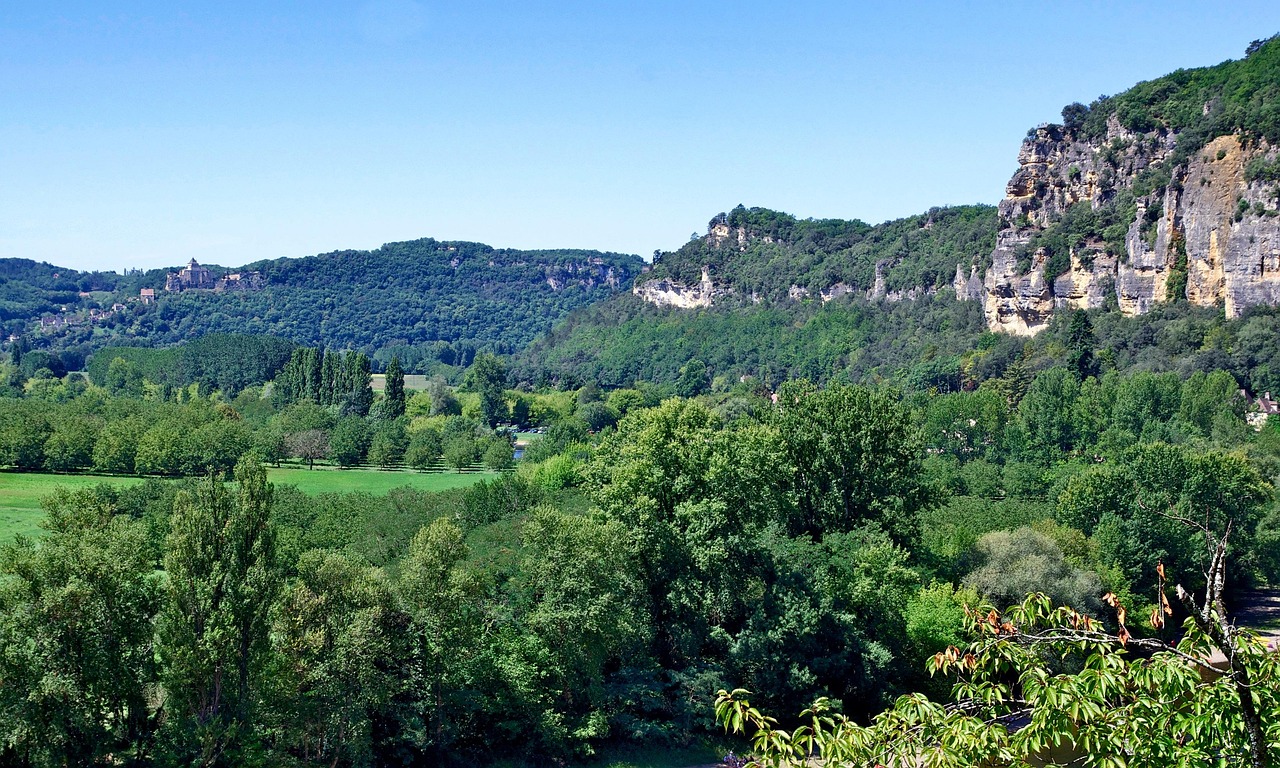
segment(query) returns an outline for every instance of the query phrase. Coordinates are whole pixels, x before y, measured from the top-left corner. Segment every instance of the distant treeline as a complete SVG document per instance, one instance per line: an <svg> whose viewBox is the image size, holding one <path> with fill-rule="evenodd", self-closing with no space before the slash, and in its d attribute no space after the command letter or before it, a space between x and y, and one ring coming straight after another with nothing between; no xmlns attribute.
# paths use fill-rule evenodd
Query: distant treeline
<svg viewBox="0 0 1280 768"><path fill-rule="evenodd" d="M511 439L474 418L442 411L432 416L415 407L416 420L395 414L386 397L378 400L372 417L345 411L352 398L324 408L310 399L276 409L257 387L246 389L233 399L198 396L195 385L175 391L169 400L154 399L161 393L152 385L148 396L125 389L89 387L80 377L69 377L64 381L42 380L24 398L0 397L0 466L27 471L82 472L170 476L199 476L214 472L228 472L242 456L253 452L260 461L274 463L291 458L313 465L320 460L345 468L369 463L376 466L420 469L467 468L482 464L494 470L508 469L513 461Z"/></svg>
<svg viewBox="0 0 1280 768"><path fill-rule="evenodd" d="M277 403L288 405L307 399L322 406L338 406L341 413L367 416L373 400L370 359L360 351L343 353L307 347L296 349L275 380L272 395ZM403 377L401 373L399 413L403 413Z"/></svg>
<svg viewBox="0 0 1280 768"><path fill-rule="evenodd" d="M260 385L274 378L289 360L296 345L286 340L269 336L237 334L210 334L176 346L163 348L107 347L94 354L85 368L90 378L98 386L106 386L114 363L117 376L134 377L175 389L196 383L206 392L220 390L233 396L248 386Z"/></svg>
<svg viewBox="0 0 1280 768"><path fill-rule="evenodd" d="M1160 305L1144 316L1130 317L1104 309L1057 313L1047 330L1031 339L988 332L980 302L956 302L948 289L934 297L890 303L853 298L756 306L725 306L697 312L652 306L631 295L616 297L578 312L513 359L514 377L532 383L565 382L574 387L591 380L605 387L624 387L637 380L675 384L692 368L705 369L705 387L723 392L744 376L772 387L791 378L803 377L818 381L889 382L906 390L956 391L999 377L1018 360L1035 371L1087 357L1095 372L1168 371L1185 378L1196 372L1229 371L1240 386L1253 393L1280 392L1280 308L1253 307L1237 319L1226 320L1219 308L1194 306L1185 301Z"/></svg>
<svg viewBox="0 0 1280 768"><path fill-rule="evenodd" d="M411 373L434 373L437 366L465 366L480 348L507 355L523 347L571 311L624 289L643 264L637 256L575 249L526 251L492 248L484 244L423 239L389 244L371 251L347 251L258 262L243 268L262 272L266 285L259 290L221 293L198 291L171 293L159 290L155 304L134 303L102 320L42 333L38 340L55 352L72 348L85 357L102 345L161 347L212 334L270 335L306 345L358 349L372 355L385 348L382 363L397 355ZM140 287L163 287L164 269L123 276L112 273L82 273L22 260L0 260L0 331L28 334L28 321L42 314L135 298ZM79 291L107 291L99 296L81 297Z"/></svg>

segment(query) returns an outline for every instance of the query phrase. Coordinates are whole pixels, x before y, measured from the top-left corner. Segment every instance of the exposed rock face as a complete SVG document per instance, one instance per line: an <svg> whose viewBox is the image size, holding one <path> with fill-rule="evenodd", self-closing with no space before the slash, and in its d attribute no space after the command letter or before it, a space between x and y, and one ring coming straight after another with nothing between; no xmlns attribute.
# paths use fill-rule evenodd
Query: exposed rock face
<svg viewBox="0 0 1280 768"><path fill-rule="evenodd" d="M668 306L685 309L712 307L715 298L727 295L729 291L715 287L710 277L708 269L704 267L702 271L701 280L696 286L684 286L667 278L635 285L633 294L648 302L660 306Z"/></svg>
<svg viewBox="0 0 1280 768"><path fill-rule="evenodd" d="M728 223L721 221L713 221L708 230L706 241L715 247L722 247L729 242L735 243L740 250L745 250L753 235L744 227L730 227ZM774 243L776 239L769 235L755 235L767 243Z"/></svg>
<svg viewBox="0 0 1280 768"><path fill-rule="evenodd" d="M1093 257L1092 264L1085 264L1079 254L1073 250L1071 257L1071 270L1055 278L1053 283L1054 303L1055 308L1083 309L1091 309L1104 307L1108 296L1116 292L1115 284L1116 258L1103 254L1098 254Z"/></svg>
<svg viewBox="0 0 1280 768"><path fill-rule="evenodd" d="M1162 128L1143 133L1125 128L1113 114L1101 136L1090 140L1081 131L1048 124L1032 131L1019 149L1018 166L998 207L999 228L986 273L970 254L957 266L952 285L957 300L981 301L990 330L1031 337L1047 327L1056 311L1113 307L1130 316L1145 314L1163 302L1184 300L1199 306L1219 306L1232 319L1251 306L1280 304L1280 181L1280 148L1234 135L1218 136L1194 151L1177 132ZM871 301L913 300L936 293L934 285L887 290L903 255L879 259L869 275L865 261L855 270L832 270L828 288L790 276L789 300L820 299L824 302L849 294ZM685 286L669 278L640 283L633 291L654 304L686 308L707 307L734 289L713 284L706 267L698 284ZM756 240L778 242L764 231L780 232L785 244L789 229L767 228L758 232L728 222L751 220L735 211L735 216L719 216L711 222L704 240L710 248L746 252ZM723 251L710 263L725 274L734 267ZM803 247L823 243L821 233ZM749 290L774 295L752 283ZM932 213L921 229L933 228Z"/></svg>
<svg viewBox="0 0 1280 768"><path fill-rule="evenodd" d="M1276 210L1279 186L1259 180L1246 182L1245 169L1250 161L1260 156L1275 160L1278 152L1261 148L1251 152L1243 149L1234 137L1220 137L1195 156L1189 164L1179 204L1183 212L1181 224L1186 243L1188 274L1186 297L1195 304L1210 305L1221 302L1228 317L1236 317L1248 306L1280 303L1280 217L1266 213Z"/></svg>
<svg viewBox="0 0 1280 768"><path fill-rule="evenodd" d="M615 290L619 288L625 279L630 278L629 274L618 274L618 270L597 257L586 261L544 266L543 270L546 281L553 290L559 291L570 285L580 285L585 288L590 289L600 285L606 285ZM625 273L629 270L620 270Z"/></svg>
<svg viewBox="0 0 1280 768"><path fill-rule="evenodd" d="M1019 166L999 207L1001 227L981 291L974 290L974 268L967 279L960 264L953 283L958 300L983 300L989 329L1020 335L1033 335L1046 327L1055 309L1103 307L1111 297L1126 315L1142 315L1161 302L1179 298L1204 306L1222 305L1227 317L1236 317L1248 306L1280 303L1280 218L1275 213L1280 194L1275 182L1247 181L1245 170L1252 161L1276 159L1277 151L1264 143L1245 148L1236 136L1219 136L1170 172L1170 181L1161 189L1135 198L1136 210L1128 226L1122 254L1108 254L1101 239L1072 245L1069 270L1048 276L1045 252L1025 253L1032 238L1060 220L1070 207L1084 201L1095 211L1112 202L1121 191L1130 190L1144 169L1171 162L1179 136L1162 130L1144 134L1125 130L1113 117L1104 138L1091 143L1058 126L1042 126L1025 140L1019 154ZM1178 281L1185 276L1185 293Z"/></svg>
<svg viewBox="0 0 1280 768"><path fill-rule="evenodd" d="M820 293L821 299L824 303L849 294L854 293L855 289L851 286L843 282L837 282Z"/></svg>
<svg viewBox="0 0 1280 768"><path fill-rule="evenodd" d="M873 286L867 291L867 298L871 301L882 299L886 296L886 281L885 274L886 268L891 264L886 260L877 260L875 266Z"/></svg>
<svg viewBox="0 0 1280 768"><path fill-rule="evenodd" d="M1053 307L1053 300L1044 277L1044 253L1038 251L1027 274L1018 274L1016 257L1010 248L1001 248L998 242L992 265L987 274L985 284L984 307L990 329L1018 335L1034 335L1047 326Z"/></svg>
<svg viewBox="0 0 1280 768"><path fill-rule="evenodd" d="M983 297L983 284L979 274L977 265L971 265L969 276L965 276L962 266L958 264L953 282L953 289L958 300L966 300L981 301Z"/></svg>

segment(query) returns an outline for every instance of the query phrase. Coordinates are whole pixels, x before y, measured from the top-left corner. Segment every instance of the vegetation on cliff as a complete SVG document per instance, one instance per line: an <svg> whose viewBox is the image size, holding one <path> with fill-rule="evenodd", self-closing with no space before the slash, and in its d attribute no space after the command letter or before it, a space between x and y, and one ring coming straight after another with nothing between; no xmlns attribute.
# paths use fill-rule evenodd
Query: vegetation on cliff
<svg viewBox="0 0 1280 768"><path fill-rule="evenodd" d="M696 238L675 251L655 254L653 269L641 279L645 282L666 278L685 285L697 284L705 266L716 285L732 289L744 302L752 297L773 302L787 299L797 287L815 298L840 283L850 290L865 293L875 288L878 264L882 272L884 291L931 290L950 283L957 263L972 263L993 248L996 223L994 208L982 205L936 208L925 213L872 226L857 220L799 219L788 214L759 207L739 207L711 219L706 237Z"/></svg>
<svg viewBox="0 0 1280 768"><path fill-rule="evenodd" d="M1137 85L1115 96L1102 96L1087 106L1076 102L1062 109L1062 124L1042 126L1031 131L1028 137L1062 143L1087 142L1101 158L1097 194L1068 207L1018 247L1019 274L1029 271L1033 255L1043 249L1050 292L1055 289L1051 279L1068 271L1072 252L1089 268L1096 254L1106 253L1125 261L1130 255L1125 238L1135 220L1148 250L1156 246L1157 224L1166 213L1161 206L1166 189L1196 182L1183 178L1191 156L1219 136L1237 136L1246 149L1280 145L1280 36L1251 43L1246 57L1209 67L1181 70ZM1276 178L1275 160L1259 154L1250 159L1243 178L1248 183ZM1081 167L1072 165L1064 179L1039 178L1028 205L1035 209L1051 184L1079 183ZM1022 228L1032 223L1025 219L1000 222L1003 228ZM1261 215L1276 213L1259 202L1252 207ZM1253 208L1242 199L1236 220ZM1183 292L1173 292L1170 300L1183 298ZM1129 135L1115 136L1117 126Z"/></svg>
<svg viewBox="0 0 1280 768"><path fill-rule="evenodd" d="M1120 94L1100 97L1085 109L1076 104L1063 111L1067 128L1078 128L1083 137L1096 141L1105 136L1107 119L1114 114L1124 128L1140 134L1160 130L1177 132L1180 151L1190 154L1217 136L1237 134L1252 141L1264 139L1273 144L1280 144L1280 39L1280 35L1251 43L1244 58L1209 67L1178 70L1168 75L1141 83Z"/></svg>

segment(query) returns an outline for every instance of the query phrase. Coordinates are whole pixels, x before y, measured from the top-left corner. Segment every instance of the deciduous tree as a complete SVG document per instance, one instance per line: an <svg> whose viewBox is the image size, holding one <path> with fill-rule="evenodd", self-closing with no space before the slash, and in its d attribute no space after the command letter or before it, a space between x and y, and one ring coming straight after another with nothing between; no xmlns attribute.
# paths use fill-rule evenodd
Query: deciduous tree
<svg viewBox="0 0 1280 768"><path fill-rule="evenodd" d="M781 438L797 503L795 515L789 522L791 532L819 536L825 532L848 531L866 522L875 521L903 545L912 542L918 530L917 512L932 502L932 491L922 481L920 441L903 408L890 394L860 386L833 384L822 390L804 381L789 383L780 388L772 421Z"/></svg>
<svg viewBox="0 0 1280 768"><path fill-rule="evenodd" d="M273 532L270 521L273 490L263 469L251 458L237 465L234 488L214 476L176 497L165 550L166 591L158 626L160 656L164 665L166 744L175 760L204 765L238 765L246 759L244 751L252 748L252 715L254 696L268 645L268 614L278 587Z"/></svg>
<svg viewBox="0 0 1280 768"><path fill-rule="evenodd" d="M24 538L0 551L0 664L0 755L7 751L29 765L97 765L145 756L153 723L148 690L157 681L152 624L158 605L158 581L153 571L145 524L120 513L116 491L105 486L73 493L59 489L45 504L44 536L38 544Z"/></svg>
<svg viewBox="0 0 1280 768"><path fill-rule="evenodd" d="M393 357L385 371L385 383L384 394L387 416L394 419L404 415L406 405L405 396L404 373L398 357Z"/></svg>

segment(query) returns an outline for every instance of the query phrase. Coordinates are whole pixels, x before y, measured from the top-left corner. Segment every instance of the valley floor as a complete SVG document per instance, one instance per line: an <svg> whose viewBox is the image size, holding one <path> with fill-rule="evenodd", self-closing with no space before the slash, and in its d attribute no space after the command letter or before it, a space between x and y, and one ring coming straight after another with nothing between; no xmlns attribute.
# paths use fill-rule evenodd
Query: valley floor
<svg viewBox="0 0 1280 768"><path fill-rule="evenodd" d="M268 479L278 485L294 485L306 494L361 492L380 496L395 488L407 486L426 491L440 491L467 486L496 475L486 472L426 472L364 469L301 468L284 466L268 468ZM0 544L9 542L19 535L31 537L41 535L39 523L43 516L41 502L59 486L73 490L105 483L116 485L130 485L144 481L141 477L85 474L29 473L2 471L0 475Z"/></svg>

